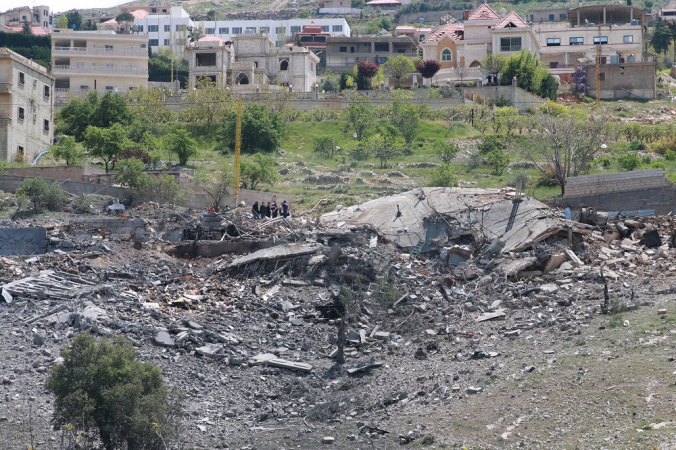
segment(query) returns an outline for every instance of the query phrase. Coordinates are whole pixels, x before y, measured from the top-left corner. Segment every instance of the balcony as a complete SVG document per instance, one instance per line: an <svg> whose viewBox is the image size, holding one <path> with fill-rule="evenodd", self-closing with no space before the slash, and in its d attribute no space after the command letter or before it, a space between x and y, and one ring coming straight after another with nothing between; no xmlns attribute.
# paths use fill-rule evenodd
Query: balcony
<svg viewBox="0 0 676 450"><path fill-rule="evenodd" d="M76 53L77 54L85 53L102 54L111 54L109 53L118 54L143 54L147 55L148 53L147 49L108 49L104 48L82 47L73 47L53 46L53 53L58 53L62 52L68 54Z"/></svg>
<svg viewBox="0 0 676 450"><path fill-rule="evenodd" d="M102 66L81 66L81 67L70 65L57 65L53 66L53 71L68 71L74 73L82 74L92 72L119 73L148 74L148 68L138 68L120 67L116 67L110 68Z"/></svg>

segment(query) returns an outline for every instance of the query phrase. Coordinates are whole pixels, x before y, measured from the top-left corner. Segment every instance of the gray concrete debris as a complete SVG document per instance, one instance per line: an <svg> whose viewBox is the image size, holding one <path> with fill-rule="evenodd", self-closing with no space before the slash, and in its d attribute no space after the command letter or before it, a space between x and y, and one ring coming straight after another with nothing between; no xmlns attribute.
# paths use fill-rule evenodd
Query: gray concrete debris
<svg viewBox="0 0 676 450"><path fill-rule="evenodd" d="M159 331L156 335L154 339L155 344L160 345L158 346L173 347L175 344L175 342L168 332L164 331Z"/></svg>
<svg viewBox="0 0 676 450"><path fill-rule="evenodd" d="M224 266L221 270L228 270L248 265L257 262L276 261L293 258L316 253L326 247L315 243L299 243L295 244L282 245L260 250L245 256L237 257Z"/></svg>

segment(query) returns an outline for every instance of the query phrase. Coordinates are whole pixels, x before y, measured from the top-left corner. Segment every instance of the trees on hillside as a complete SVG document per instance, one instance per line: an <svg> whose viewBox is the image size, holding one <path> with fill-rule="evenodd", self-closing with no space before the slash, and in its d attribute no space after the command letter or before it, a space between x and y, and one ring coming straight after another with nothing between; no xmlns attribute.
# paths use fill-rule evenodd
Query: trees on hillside
<svg viewBox="0 0 676 450"><path fill-rule="evenodd" d="M544 98L549 98L556 101L556 95L558 84L549 72L546 67L535 54L524 48L519 54L515 54L507 58L501 81L502 84L511 84L512 78L516 77L518 87L538 95Z"/></svg>
<svg viewBox="0 0 676 450"><path fill-rule="evenodd" d="M365 132L371 125L373 121L373 115L371 109L371 103L367 98L359 97L350 102L346 111L346 116L348 124L352 126L357 140L361 140L363 137Z"/></svg>
<svg viewBox="0 0 676 450"><path fill-rule="evenodd" d="M56 159L63 159L67 166L74 165L80 162L84 155L84 151L77 143L74 137L70 136L64 136L59 143L53 146L50 151Z"/></svg>
<svg viewBox="0 0 676 450"><path fill-rule="evenodd" d="M206 172L207 171L199 172L195 177L195 184L199 187L211 198L216 209L220 208L220 203L224 197L228 194L233 186L234 178L234 174L230 167L222 166L218 170Z"/></svg>
<svg viewBox="0 0 676 450"><path fill-rule="evenodd" d="M115 160L116 156L128 148L129 144L126 130L121 124L117 123L108 128L103 128L89 125L84 134L84 144L90 151L91 155L101 158L104 163L106 173L115 168Z"/></svg>
<svg viewBox="0 0 676 450"><path fill-rule="evenodd" d="M269 184L273 184L277 181L276 162L271 156L261 153L255 153L255 154L241 160L241 165L240 170L242 187L250 189L256 189L262 183Z"/></svg>
<svg viewBox="0 0 676 450"><path fill-rule="evenodd" d="M382 67L384 74L390 77L395 78L397 82L398 87L401 83L401 79L416 71L415 66L409 58L403 55L396 55L398 56L391 57L384 63Z"/></svg>
<svg viewBox="0 0 676 450"><path fill-rule="evenodd" d="M489 74L494 75L500 75L503 71L505 67L507 58L504 54L498 53L488 54L481 60L481 65Z"/></svg>
<svg viewBox="0 0 676 450"><path fill-rule="evenodd" d="M91 91L85 99L72 99L58 114L58 127L57 132L73 136L79 141L83 140L86 129L90 126L102 128L107 128L115 124L119 124L125 127L131 125L134 119L134 115L130 109L127 100L119 94L110 91L101 96L95 91Z"/></svg>
<svg viewBox="0 0 676 450"><path fill-rule="evenodd" d="M190 133L184 128L178 128L163 137L163 146L169 153L174 155L178 158L179 164L183 166L187 164L191 157L197 153L197 144L195 140L190 137Z"/></svg>
<svg viewBox="0 0 676 450"><path fill-rule="evenodd" d="M436 73L441 69L441 64L437 61L433 59L427 59L429 60L419 61L415 66L417 71L421 74L423 78L428 79L433 78Z"/></svg>
<svg viewBox="0 0 676 450"><path fill-rule="evenodd" d="M357 63L357 73L362 77L366 79L370 86L370 81L377 73L379 69L378 65L372 62L366 60L362 60Z"/></svg>
<svg viewBox="0 0 676 450"><path fill-rule="evenodd" d="M275 151L280 144L284 129L284 125L279 113L270 111L265 105L259 104L250 104L242 110L241 147L242 152L254 153L259 151L268 152ZM220 132L220 140L223 145L230 150L234 151L235 146L237 111L231 111L228 115Z"/></svg>
<svg viewBox="0 0 676 450"><path fill-rule="evenodd" d="M68 28L78 30L82 29L82 17L77 10L71 10L64 13L68 21Z"/></svg>

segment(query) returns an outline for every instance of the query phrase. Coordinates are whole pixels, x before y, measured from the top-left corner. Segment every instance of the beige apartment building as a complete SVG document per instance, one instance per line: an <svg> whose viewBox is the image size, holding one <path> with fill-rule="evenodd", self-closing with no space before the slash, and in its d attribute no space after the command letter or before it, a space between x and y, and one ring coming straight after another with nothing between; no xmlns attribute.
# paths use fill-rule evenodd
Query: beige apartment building
<svg viewBox="0 0 676 450"><path fill-rule="evenodd" d="M56 80L55 90L57 94L77 93L95 90L100 92L111 91L122 92L148 85L148 36L140 34L123 34L112 31L76 31L61 29L55 29L52 35L52 73Z"/></svg>
<svg viewBox="0 0 676 450"><path fill-rule="evenodd" d="M6 48L0 48L0 161L32 161L38 154L49 149L53 140L53 102L54 80L45 68L18 54Z"/></svg>

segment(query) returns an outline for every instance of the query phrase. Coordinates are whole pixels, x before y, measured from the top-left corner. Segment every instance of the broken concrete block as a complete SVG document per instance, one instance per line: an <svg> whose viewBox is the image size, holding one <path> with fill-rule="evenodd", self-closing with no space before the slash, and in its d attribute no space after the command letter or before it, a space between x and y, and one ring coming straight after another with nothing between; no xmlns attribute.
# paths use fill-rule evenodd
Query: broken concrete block
<svg viewBox="0 0 676 450"><path fill-rule="evenodd" d="M502 318L506 316L506 314L503 309L499 309L494 312L481 314L475 321L477 322L481 322L498 318Z"/></svg>
<svg viewBox="0 0 676 450"><path fill-rule="evenodd" d="M266 363L274 367L283 368L301 372L308 373L312 372L313 366L306 363L290 361L278 358L270 359Z"/></svg>
<svg viewBox="0 0 676 450"><path fill-rule="evenodd" d="M324 444L332 444L335 442L335 438L334 437L330 437L326 436L327 437L323 437L322 442Z"/></svg>
<svg viewBox="0 0 676 450"><path fill-rule="evenodd" d="M544 269L544 273L548 273L559 268L562 264L568 260L567 254L563 253L562 254L552 255L547 262Z"/></svg>
<svg viewBox="0 0 676 450"><path fill-rule="evenodd" d="M549 284L545 284L540 286L541 293L552 294L556 293L559 289L559 288L556 284L550 283Z"/></svg>
<svg viewBox="0 0 676 450"><path fill-rule="evenodd" d="M369 363L360 367L348 369L347 370L348 375L353 375L357 373L364 372L373 368L378 368L383 366L383 362L372 362L374 363Z"/></svg>
<svg viewBox="0 0 676 450"><path fill-rule="evenodd" d="M380 331L373 333L373 337L376 339L382 340L386 340L390 338L390 333L388 332Z"/></svg>
<svg viewBox="0 0 676 450"><path fill-rule="evenodd" d="M169 333L164 331L159 331L156 335L154 339L154 344L161 346L172 347L176 344L175 343L173 339Z"/></svg>

